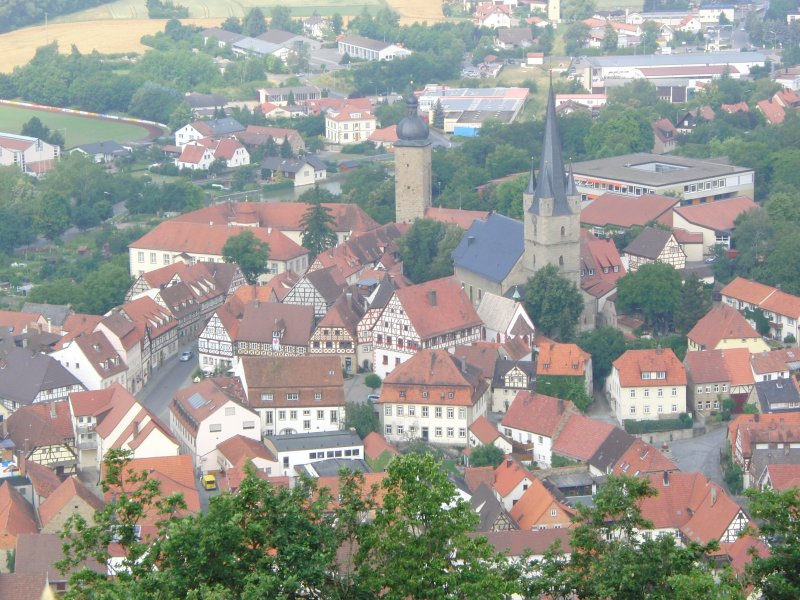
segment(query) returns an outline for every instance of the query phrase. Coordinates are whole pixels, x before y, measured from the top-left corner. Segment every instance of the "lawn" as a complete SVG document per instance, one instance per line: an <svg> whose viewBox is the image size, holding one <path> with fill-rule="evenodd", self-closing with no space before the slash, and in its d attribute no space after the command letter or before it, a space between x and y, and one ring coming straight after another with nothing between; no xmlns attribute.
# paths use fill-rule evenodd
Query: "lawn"
<svg viewBox="0 0 800 600"><path fill-rule="evenodd" d="M0 105L0 131L18 134L21 130L23 124L35 116L53 131L60 130L64 137L68 148L87 143L109 140L114 140L121 143L140 140L147 136L147 130L135 125L50 112L10 106Z"/></svg>

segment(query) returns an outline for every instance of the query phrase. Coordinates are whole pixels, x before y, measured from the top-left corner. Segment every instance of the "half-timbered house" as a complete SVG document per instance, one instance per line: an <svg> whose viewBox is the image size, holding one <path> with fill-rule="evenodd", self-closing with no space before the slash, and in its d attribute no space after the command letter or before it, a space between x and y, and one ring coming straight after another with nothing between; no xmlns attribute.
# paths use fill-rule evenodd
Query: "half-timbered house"
<svg viewBox="0 0 800 600"><path fill-rule="evenodd" d="M222 372L232 367L235 354L235 341L237 337L243 309L243 305L236 299L232 298L214 312L198 337L198 356L200 367L206 373Z"/></svg>
<svg viewBox="0 0 800 600"><path fill-rule="evenodd" d="M53 469L58 475L67 475L76 473L77 459L75 444L75 436L70 418L68 401L57 401L59 402L35 404L21 407L10 416L7 421L8 438L13 441L19 456L27 462L34 462Z"/></svg>
<svg viewBox="0 0 800 600"><path fill-rule="evenodd" d="M365 300L354 290L341 295L315 329L311 339L309 351L312 354L334 354L340 358L342 368L346 374L352 374L357 370L356 350L358 346L357 327L365 311Z"/></svg>
<svg viewBox="0 0 800 600"><path fill-rule="evenodd" d="M121 309L110 312L96 327L96 331L104 334L128 368L127 375L127 389L132 393L136 393L149 381L150 373L150 345L149 332L143 328L139 328Z"/></svg>
<svg viewBox="0 0 800 600"><path fill-rule="evenodd" d="M118 383L127 389L127 373L128 369L122 358L102 331L97 331L90 333L75 337L50 355L79 379L85 388L89 390L106 388L114 383Z"/></svg>
<svg viewBox="0 0 800 600"><path fill-rule="evenodd" d="M372 371L374 364L374 358L372 346L372 330L386 306L393 296L394 292L398 287L398 280L391 277L383 277L365 297L366 301L365 312L357 326L357 337L358 341L357 352L357 363L363 370Z"/></svg>
<svg viewBox="0 0 800 600"><path fill-rule="evenodd" d="M483 481L470 499L470 505L474 511L478 514L480 520L476 531L483 532L510 531L519 529L517 524L495 495L491 487Z"/></svg>
<svg viewBox="0 0 800 600"><path fill-rule="evenodd" d="M339 359L333 356L256 357L243 356L234 368L236 375L241 378L247 398L246 404L260 415L263 435L276 435L340 430L343 425L345 404L343 379Z"/></svg>
<svg viewBox="0 0 800 600"><path fill-rule="evenodd" d="M167 360L176 354L178 350L178 336L177 321L170 311L159 305L151 298L144 296L122 305L118 310L129 320L135 324L136 329L146 333L145 340L148 346L142 356L149 358L149 364L143 361L143 367L148 371L148 375L159 368Z"/></svg>
<svg viewBox="0 0 800 600"><path fill-rule="evenodd" d="M642 265L657 262L668 264L679 270L685 268L686 262L686 254L671 231L651 227L647 227L624 249L624 253L628 258L628 272L633 273Z"/></svg>
<svg viewBox="0 0 800 600"><path fill-rule="evenodd" d="M314 321L312 306L254 302L245 306L235 343L235 357L250 356L301 356L307 354Z"/></svg>
<svg viewBox="0 0 800 600"><path fill-rule="evenodd" d="M452 277L447 277L395 290L372 328L373 361L375 372L384 378L395 368L422 349L441 349L452 350L455 346L468 344L479 339L481 331L481 320L458 281Z"/></svg>
<svg viewBox="0 0 800 600"><path fill-rule="evenodd" d="M535 388L536 380L536 367L534 361L515 361L507 359L498 359L495 363L495 367L492 382L492 412L506 412L518 393L525 390L531 391Z"/></svg>
<svg viewBox="0 0 800 600"><path fill-rule="evenodd" d="M319 322L343 292L346 286L346 282L340 271L335 267L305 273L284 298L283 303L313 307L315 320Z"/></svg>
<svg viewBox="0 0 800 600"><path fill-rule="evenodd" d="M519 336L529 345L533 342L534 334L534 325L524 308L522 303L513 299L487 292L482 297L476 310L478 315L483 323L482 340L502 343Z"/></svg>

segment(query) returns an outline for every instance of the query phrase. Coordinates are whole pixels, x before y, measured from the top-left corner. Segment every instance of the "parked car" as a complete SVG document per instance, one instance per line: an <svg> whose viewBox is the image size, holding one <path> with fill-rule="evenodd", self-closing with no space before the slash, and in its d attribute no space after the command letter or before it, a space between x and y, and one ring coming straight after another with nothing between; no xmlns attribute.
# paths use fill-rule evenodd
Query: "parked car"
<svg viewBox="0 0 800 600"><path fill-rule="evenodd" d="M378 394L369 394L367 398L368 402L373 404L379 399L380 395Z"/></svg>
<svg viewBox="0 0 800 600"><path fill-rule="evenodd" d="M193 357L194 355L192 351L184 351L180 356L180 362L186 362L190 361Z"/></svg>
<svg viewBox="0 0 800 600"><path fill-rule="evenodd" d="M217 483L215 475L211 474L207 474L202 477L202 483L203 489L208 490L217 490Z"/></svg>

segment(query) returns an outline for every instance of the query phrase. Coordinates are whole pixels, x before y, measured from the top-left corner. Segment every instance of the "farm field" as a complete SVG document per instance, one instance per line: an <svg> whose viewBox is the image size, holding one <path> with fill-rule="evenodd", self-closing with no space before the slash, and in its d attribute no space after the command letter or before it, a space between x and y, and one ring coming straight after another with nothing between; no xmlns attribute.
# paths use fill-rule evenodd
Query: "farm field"
<svg viewBox="0 0 800 600"><path fill-rule="evenodd" d="M83 117L21 107L0 105L0 131L17 134L21 131L23 124L36 115L52 131L59 130L65 135L66 147L70 148L87 143L109 140L114 140L121 143L135 141L145 138L148 132L145 128L126 123L120 123L92 118Z"/></svg>

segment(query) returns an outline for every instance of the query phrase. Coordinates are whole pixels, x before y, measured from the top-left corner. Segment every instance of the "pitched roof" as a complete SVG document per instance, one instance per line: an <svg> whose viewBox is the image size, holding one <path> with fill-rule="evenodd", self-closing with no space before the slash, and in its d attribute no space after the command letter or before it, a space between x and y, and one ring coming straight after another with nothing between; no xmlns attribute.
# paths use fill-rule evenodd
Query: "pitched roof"
<svg viewBox="0 0 800 600"><path fill-rule="evenodd" d="M706 482L706 492L699 504L693 506L693 514L689 521L681 528L681 532L690 540L702 544L706 544L713 540L718 541L724 534L734 519L741 511L741 507L729 497L721 487L712 482Z"/></svg>
<svg viewBox="0 0 800 600"><path fill-rule="evenodd" d="M719 232L729 232L734 229L735 221L740 215L759 206L752 199L746 196L739 196L725 199L710 203L675 207L674 211L690 223Z"/></svg>
<svg viewBox="0 0 800 600"><path fill-rule="evenodd" d="M277 460L261 441L255 440L242 435L236 435L222 442L217 445L217 450L233 465L238 465L240 461L248 459L259 458L271 461Z"/></svg>
<svg viewBox="0 0 800 600"><path fill-rule="evenodd" d="M515 315L520 307L524 313L521 303L509 298L488 292L482 295L482 297L477 309L477 313L483 323L490 329L501 332L507 332ZM521 334L532 334L534 330L525 323L525 327ZM524 319L518 318L518 324L521 320L524 324Z"/></svg>
<svg viewBox="0 0 800 600"><path fill-rule="evenodd" d="M395 455L399 455L400 453L395 447L388 443L384 436L377 432L372 432L363 439L364 451L364 456L373 461L377 459L385 452Z"/></svg>
<svg viewBox="0 0 800 600"><path fill-rule="evenodd" d="M470 365L478 368L483 378L488 379L492 378L499 358L499 351L500 345L492 342L482 342L478 341L468 345L460 345L455 347L452 354L465 361Z"/></svg>
<svg viewBox="0 0 800 600"><path fill-rule="evenodd" d="M494 475L495 467L490 466L474 467L466 467L464 471L464 478L468 488L473 493L477 491L482 484L486 484L493 488L495 477Z"/></svg>
<svg viewBox="0 0 800 600"><path fill-rule="evenodd" d="M481 533L496 550L511 557L521 557L528 552L534 555L542 555L557 542L560 542L560 549L568 554L571 550L569 542L570 536L569 528L550 528L541 530L516 530L489 532Z"/></svg>
<svg viewBox="0 0 800 600"><path fill-rule="evenodd" d="M784 491L791 488L800 488L800 464L768 464L765 469L769 476L770 484L773 489L780 491Z"/></svg>
<svg viewBox="0 0 800 600"><path fill-rule="evenodd" d="M574 405L568 400L564 400L542 394L525 391L520 391L513 400L501 422L503 426L528 432L552 438L557 431L559 426L574 412Z"/></svg>
<svg viewBox="0 0 800 600"><path fill-rule="evenodd" d="M485 221L493 214L492 211L469 210L461 209L438 207L428 207L425 211L425 218L440 222L454 224L466 231L470 228L475 220Z"/></svg>
<svg viewBox="0 0 800 600"><path fill-rule="evenodd" d="M442 334L480 326L481 321L459 282L453 277L446 277L395 290L396 295L421 340L427 340Z"/></svg>
<svg viewBox="0 0 800 600"><path fill-rule="evenodd" d="M504 280L522 256L524 248L523 224L519 221L493 212L484 220L474 220L453 253L453 259L455 267L473 272L492 281L499 282Z"/></svg>
<svg viewBox="0 0 800 600"><path fill-rule="evenodd" d="M54 470L31 460L25 460L24 465L24 473L30 480L36 494L42 498L46 498L58 488L61 483L61 480Z"/></svg>
<svg viewBox="0 0 800 600"><path fill-rule="evenodd" d="M101 438L107 438L137 403L136 399L124 388L116 383L104 389L70 394L70 402L74 416L94 416L97 422L96 431Z"/></svg>
<svg viewBox="0 0 800 600"><path fill-rule="evenodd" d="M477 439L482 445L491 445L498 438L502 436L496 427L485 416L481 415L470 425L469 430Z"/></svg>
<svg viewBox="0 0 800 600"><path fill-rule="evenodd" d="M107 571L107 566L93 559L83 562L63 576L55 564L64 559L63 542L58 534L23 533L18 536L16 549L14 571L18 574L35 574L46 576L49 581L59 581L68 578L70 574L78 571L85 567L97 573L105 575ZM10 597L0 594L5 599ZM40 600L38 595L35 600Z"/></svg>
<svg viewBox="0 0 800 600"><path fill-rule="evenodd" d="M475 531L487 532L491 531L498 519L503 516L509 521L512 528L516 529L516 524L495 495L490 485L486 483L481 483L470 499L470 505L474 511L478 514L480 521Z"/></svg>
<svg viewBox="0 0 800 600"><path fill-rule="evenodd" d="M773 287L740 277L737 277L721 290L721 295L728 296L752 305L759 305L777 290Z"/></svg>
<svg viewBox="0 0 800 600"><path fill-rule="evenodd" d="M640 503L641 516L653 524L653 529L678 529L688 522L691 517L691 512L705 493L705 487L708 481L703 474L695 472L689 473L677 471L667 473L653 473L645 476L656 490L658 495L643 499Z"/></svg>
<svg viewBox="0 0 800 600"><path fill-rule="evenodd" d="M672 232L658 228L650 227L645 227L640 233L624 250L625 254L640 256L654 260L657 259L669 241L673 236Z"/></svg>
<svg viewBox="0 0 800 600"><path fill-rule="evenodd" d="M62 327L62 332L64 333L56 344L55 348L60 349L74 338L82 334L92 333L103 319L103 315L93 315L77 313L73 313L68 316Z"/></svg>
<svg viewBox="0 0 800 600"><path fill-rule="evenodd" d="M174 396L170 410L174 418L178 419L188 430L196 432L200 425L222 407L230 402L243 405L245 401L245 396L239 378L229 378L210 378L201 380L177 391Z"/></svg>
<svg viewBox="0 0 800 600"><path fill-rule="evenodd" d="M0 545L3 549L14 549L16 536L25 533L38 533L38 527L36 518L33 508L15 488L7 481L2 481L0 485L0 533L10 536L10 546Z"/></svg>
<svg viewBox="0 0 800 600"><path fill-rule="evenodd" d="M646 385L652 385L651 380L642 380L641 372L666 372L665 379L658 379L659 385L668 385L672 386L685 385L687 381L685 370L671 348L659 348L655 349L644 349L628 350L612 363L619 373L619 379L621 387L640 387Z"/></svg>
<svg viewBox="0 0 800 600"><path fill-rule="evenodd" d="M557 516L562 517L561 524L565 525L569 524L571 512L564 506L560 505L550 491L536 477L531 477L532 481L528 488L512 507L510 513L522 529L531 529L536 526L543 517L554 518L547 511L551 510L554 504L558 505L556 510L560 509L563 514Z"/></svg>
<svg viewBox="0 0 800 600"><path fill-rule="evenodd" d="M41 313L31 312L22 312L6 310L0 310L0 325L12 334L13 337L21 334L42 318Z"/></svg>
<svg viewBox="0 0 800 600"><path fill-rule="evenodd" d="M581 289L597 298L604 296L616 289L617 281L620 277L624 276L626 271L614 242L608 238L600 239L587 230L582 229L580 233L581 283Z"/></svg>
<svg viewBox="0 0 800 600"><path fill-rule="evenodd" d="M672 122L669 119L663 118L650 123L655 136L663 142L674 141L677 139L677 131Z"/></svg>
<svg viewBox="0 0 800 600"><path fill-rule="evenodd" d="M48 592L52 594L52 590L48 584L47 578L45 573L18 573L0 573L0 596L5 600L42 600Z"/></svg>
<svg viewBox="0 0 800 600"><path fill-rule="evenodd" d="M296 346L303 346L307 347L313 330L314 311L313 307L279 303L275 302L254 302L245 306L244 313L240 324L236 341L251 342L272 342L274 332L282 332L280 339L281 345Z"/></svg>
<svg viewBox="0 0 800 600"><path fill-rule="evenodd" d="M766 120L771 124L779 124L783 122L786 114L784 109L780 104L769 99L765 99L757 102L757 108L763 113Z"/></svg>
<svg viewBox="0 0 800 600"><path fill-rule="evenodd" d="M616 427L610 424L594 420L579 414L571 414L552 445L552 449L554 453L585 462L589 461Z"/></svg>
<svg viewBox="0 0 800 600"><path fill-rule="evenodd" d="M753 385L755 381L750 366L750 351L746 348L730 348L732 349L716 350L712 349L700 352L688 352L685 359L686 368L691 380L695 384L729 382L732 386L747 385Z"/></svg>
<svg viewBox="0 0 800 600"><path fill-rule="evenodd" d="M278 357L262 356L242 356L241 362L247 387L247 405L256 407L269 406L279 407L312 405L321 406L344 406L344 390L340 358L330 355L314 355L312 356ZM273 400L263 402L260 397L264 390L290 391L300 395L297 401L288 401L280 394L276 393ZM318 392L323 396L318 400L313 396Z"/></svg>
<svg viewBox="0 0 800 600"><path fill-rule="evenodd" d="M564 165L557 115L555 109L555 99L552 81L549 88L547 106L545 111L544 130L538 175L538 181L533 182L533 174L531 170L531 179L526 193L532 193L533 197L528 212L535 214L541 214L541 199L552 199L551 215L565 215L572 214L573 210L568 201L568 196L574 195L575 186L571 166L567 177ZM535 188L531 189L530 183L535 183Z"/></svg>
<svg viewBox="0 0 800 600"><path fill-rule="evenodd" d="M750 355L750 363L752 371L757 374L778 373L796 369L790 369L789 361L796 362L800 359L800 352L796 353L790 349L784 350L774 350L767 352L756 353ZM792 353L791 358L786 354Z"/></svg>
<svg viewBox="0 0 800 600"><path fill-rule="evenodd" d="M586 364L592 356L575 344L567 343L558 343L550 341L540 344L538 348L537 369L537 375L568 376L584 376L586 368Z"/></svg>
<svg viewBox="0 0 800 600"><path fill-rule="evenodd" d="M39 403L21 407L7 418L8 437L12 439L18 449L30 452L35 448L41 446L65 444L65 440L74 438L74 434L67 401L61 401L50 403Z"/></svg>
<svg viewBox="0 0 800 600"><path fill-rule="evenodd" d="M705 349L714 349L722 340L743 339L761 339L760 335L738 311L725 303L721 303L712 307L706 315L701 318L687 335L688 339Z"/></svg>
<svg viewBox="0 0 800 600"><path fill-rule="evenodd" d="M332 304L342 293L346 286L346 282L340 271L335 267L320 269L307 273L304 277L317 291L328 304Z"/></svg>
<svg viewBox="0 0 800 600"><path fill-rule="evenodd" d="M23 405L30 405L41 391L82 386L79 380L52 357L41 353L14 346L0 348L0 396L7 400Z"/></svg>
<svg viewBox="0 0 800 600"><path fill-rule="evenodd" d="M635 438L627 450L621 455L612 468L612 473L616 475L628 475L637 476L652 473L662 473L666 471L678 471L678 466L661 452L651 445L638 438Z"/></svg>
<svg viewBox="0 0 800 600"><path fill-rule="evenodd" d="M39 515L42 527L46 527L52 520L56 516L67 507L70 513L78 506L74 503L78 498L95 510L100 510L104 505L103 501L99 498L83 483L75 476L71 476L63 481L60 486L49 495L39 506Z"/></svg>
<svg viewBox="0 0 800 600"><path fill-rule="evenodd" d="M92 333L81 335L75 338L74 343L79 347L89 363L98 375L105 378L118 374L127 370L127 366L120 356L111 344L105 334L101 331L97 331Z"/></svg>
<svg viewBox="0 0 800 600"><path fill-rule="evenodd" d="M527 479L531 481L535 479L531 472L513 458L509 456L494 469L494 477L493 486L502 499L506 497L524 480Z"/></svg>

